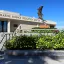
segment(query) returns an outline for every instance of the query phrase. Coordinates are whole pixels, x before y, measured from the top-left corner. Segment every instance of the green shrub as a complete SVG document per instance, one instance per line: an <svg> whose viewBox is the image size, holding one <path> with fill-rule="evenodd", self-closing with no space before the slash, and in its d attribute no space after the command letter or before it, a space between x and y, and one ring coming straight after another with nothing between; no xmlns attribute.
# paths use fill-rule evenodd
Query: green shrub
<svg viewBox="0 0 64 64"><path fill-rule="evenodd" d="M56 49L54 50L59 49L64 49L64 31L62 31L60 32L54 36L44 35L40 34L39 36L35 35L31 36L33 35L30 36L24 35L13 37L14 38L5 42L6 43L5 46L7 49L39 49L43 50L48 49Z"/></svg>
<svg viewBox="0 0 64 64"><path fill-rule="evenodd" d="M41 49L64 49L64 33L61 32L59 33L55 36L47 36L49 35L45 36L39 36L41 37L37 40L36 44L36 48Z"/></svg>
<svg viewBox="0 0 64 64"><path fill-rule="evenodd" d="M32 33L57 33L55 34L59 33L59 30L49 30L51 29L47 30L46 29L44 30L31 30Z"/></svg>
<svg viewBox="0 0 64 64"><path fill-rule="evenodd" d="M53 44L53 49L62 49L63 48L64 50L64 33L61 32L59 33L55 36L53 38L52 42L54 45Z"/></svg>
<svg viewBox="0 0 64 64"><path fill-rule="evenodd" d="M15 49L17 46L17 38L19 37L12 37L14 38L5 42L5 47L8 49Z"/></svg>
<svg viewBox="0 0 64 64"><path fill-rule="evenodd" d="M37 39L37 37L35 36L28 36L24 35L22 36L23 35L15 37L9 41L6 42L5 47L8 49L36 49L36 43L35 43Z"/></svg>
<svg viewBox="0 0 64 64"><path fill-rule="evenodd" d="M33 28L31 29L58 29L56 28L46 28L35 27Z"/></svg>
<svg viewBox="0 0 64 64"><path fill-rule="evenodd" d="M52 49L52 44L51 40L52 42L52 37L50 36L42 36L37 40L36 44L36 48L39 49Z"/></svg>

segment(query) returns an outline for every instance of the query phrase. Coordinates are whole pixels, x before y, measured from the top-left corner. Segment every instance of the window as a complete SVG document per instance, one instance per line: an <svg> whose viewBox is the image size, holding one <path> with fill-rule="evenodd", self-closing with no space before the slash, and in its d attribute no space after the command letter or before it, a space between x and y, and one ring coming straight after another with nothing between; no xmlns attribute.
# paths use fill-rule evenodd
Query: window
<svg viewBox="0 0 64 64"><path fill-rule="evenodd" d="M14 27L18 27L18 25L16 24L14 24Z"/></svg>
<svg viewBox="0 0 64 64"><path fill-rule="evenodd" d="M0 21L0 32L7 32L7 21Z"/></svg>

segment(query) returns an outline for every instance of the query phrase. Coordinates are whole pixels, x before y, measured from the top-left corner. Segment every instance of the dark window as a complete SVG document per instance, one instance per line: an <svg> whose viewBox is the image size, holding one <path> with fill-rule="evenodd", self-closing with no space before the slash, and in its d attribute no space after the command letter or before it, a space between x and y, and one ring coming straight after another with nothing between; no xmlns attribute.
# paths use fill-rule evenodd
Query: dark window
<svg viewBox="0 0 64 64"><path fill-rule="evenodd" d="M7 32L7 21L0 21L0 32Z"/></svg>
<svg viewBox="0 0 64 64"><path fill-rule="evenodd" d="M52 26L51 24L50 28L54 28L53 24Z"/></svg>
<svg viewBox="0 0 64 64"><path fill-rule="evenodd" d="M14 27L18 27L18 25L16 24L14 24Z"/></svg>

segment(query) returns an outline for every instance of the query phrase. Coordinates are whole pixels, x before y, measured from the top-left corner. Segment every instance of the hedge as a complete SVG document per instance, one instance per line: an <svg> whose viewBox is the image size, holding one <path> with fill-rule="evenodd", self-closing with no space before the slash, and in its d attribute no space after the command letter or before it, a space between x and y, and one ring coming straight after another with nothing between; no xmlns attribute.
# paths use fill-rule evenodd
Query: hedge
<svg viewBox="0 0 64 64"><path fill-rule="evenodd" d="M22 49L20 50L24 49L22 50L27 49L39 49L43 50L50 49L56 49L54 50L59 49L64 49L64 32L62 32L64 31L60 32L54 36L44 35L36 36L38 35L33 35L29 36L25 35L17 36L12 39L5 42L5 45L6 49L10 49L14 50L15 48L15 50Z"/></svg>

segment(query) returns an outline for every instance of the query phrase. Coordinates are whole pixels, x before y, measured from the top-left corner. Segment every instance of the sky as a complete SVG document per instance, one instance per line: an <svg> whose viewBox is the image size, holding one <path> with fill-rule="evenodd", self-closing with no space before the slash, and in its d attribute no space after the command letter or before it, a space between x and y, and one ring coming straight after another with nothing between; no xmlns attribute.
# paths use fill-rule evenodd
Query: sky
<svg viewBox="0 0 64 64"><path fill-rule="evenodd" d="M43 19L47 20L51 20L56 22L57 24L57 26L55 27L60 28L64 28L64 0L0 0L0 10L4 10L13 12L17 12L24 16L26 16L38 18L37 11L38 13L37 9L41 6L45 6L44 7L42 11L43 15Z"/></svg>

